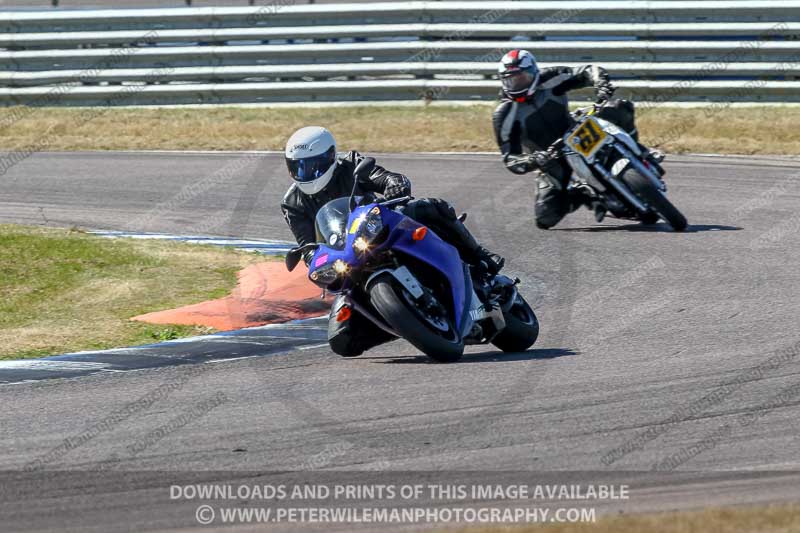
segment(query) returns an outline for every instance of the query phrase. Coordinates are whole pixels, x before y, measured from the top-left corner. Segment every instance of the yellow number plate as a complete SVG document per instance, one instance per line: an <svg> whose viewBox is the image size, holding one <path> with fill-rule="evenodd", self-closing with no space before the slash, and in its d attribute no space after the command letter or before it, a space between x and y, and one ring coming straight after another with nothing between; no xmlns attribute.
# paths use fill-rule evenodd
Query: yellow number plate
<svg viewBox="0 0 800 533"><path fill-rule="evenodd" d="M602 146L607 135L603 130L598 122L592 117L588 117L585 121L569 135L568 142L571 148L585 157L585 158L590 159L598 149Z"/></svg>

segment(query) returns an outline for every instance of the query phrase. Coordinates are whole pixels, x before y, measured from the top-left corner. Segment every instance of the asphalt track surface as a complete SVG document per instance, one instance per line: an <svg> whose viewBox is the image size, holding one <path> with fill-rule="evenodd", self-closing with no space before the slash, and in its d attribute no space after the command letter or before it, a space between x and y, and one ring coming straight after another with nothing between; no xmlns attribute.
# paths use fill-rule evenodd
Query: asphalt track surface
<svg viewBox="0 0 800 533"><path fill-rule="evenodd" d="M523 280L522 290L538 312L543 331L535 347L527 353L502 355L490 347L471 347L460 364L432 365L406 342L394 342L355 359L337 358L316 340L284 352L248 336L219 345L217 351L255 356L207 364L187 364L0 386L0 471L0 529L100 531L194 528L196 501L170 501L169 484L192 480L262 483L285 479L362 479L355 472L372 472L382 480L516 479L579 483L627 479L633 482L630 501L604 503L600 510L633 512L734 504L797 501L800 494L798 419L800 395L799 279L800 219L797 214L800 161L776 158L671 157L666 164L671 197L689 218L691 228L684 234L612 220L597 224L585 209L572 214L554 231L537 231L531 217L533 191L530 180L503 172L495 155L379 155L381 164L412 176L416 196L444 197L469 214L468 225L489 247L507 257L507 271ZM277 207L287 183L282 158L277 155L130 153L40 153L18 163L5 174L0 195L0 222L279 239L291 237ZM142 446L142 438L194 408L196 417ZM197 415L197 408L215 398L225 399ZM65 438L80 442L64 449Z"/></svg>

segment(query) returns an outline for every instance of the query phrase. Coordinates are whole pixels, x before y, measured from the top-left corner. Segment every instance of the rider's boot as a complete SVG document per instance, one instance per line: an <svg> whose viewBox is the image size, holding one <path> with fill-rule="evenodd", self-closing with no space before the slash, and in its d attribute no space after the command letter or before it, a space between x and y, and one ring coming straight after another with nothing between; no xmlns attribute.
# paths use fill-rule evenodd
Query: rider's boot
<svg viewBox="0 0 800 533"><path fill-rule="evenodd" d="M458 241L462 250L466 252L465 257L467 262L483 268L491 276L497 275L504 265L505 259L497 254L491 252L479 244L472 234L460 220L455 219L450 224L453 235Z"/></svg>
<svg viewBox="0 0 800 533"><path fill-rule="evenodd" d="M654 161L659 164L664 161L666 155L659 150L649 148L637 142L637 144L642 152L643 158L648 158Z"/></svg>
<svg viewBox="0 0 800 533"><path fill-rule="evenodd" d="M647 161L651 163L656 169L660 176L662 176L666 173L661 165L661 163L665 160L666 156L663 152L655 149L651 149L639 143L637 143L642 153L642 158Z"/></svg>
<svg viewBox="0 0 800 533"><path fill-rule="evenodd" d="M496 276L503 267L505 263L505 259L498 254L491 252L483 247L478 247L477 254L482 265L486 265L487 272L492 276Z"/></svg>
<svg viewBox="0 0 800 533"><path fill-rule="evenodd" d="M568 189L571 205L572 212L582 206L586 206L593 211L597 223L602 222L607 212L606 205L588 185L581 184L572 186Z"/></svg>

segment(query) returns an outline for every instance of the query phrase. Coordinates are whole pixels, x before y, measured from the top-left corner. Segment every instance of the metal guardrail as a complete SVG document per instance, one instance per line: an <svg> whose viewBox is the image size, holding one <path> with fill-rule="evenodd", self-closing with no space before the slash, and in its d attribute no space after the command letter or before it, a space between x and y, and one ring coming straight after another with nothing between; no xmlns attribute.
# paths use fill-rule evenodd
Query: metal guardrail
<svg viewBox="0 0 800 533"><path fill-rule="evenodd" d="M205 84L179 85L175 84L128 86L87 87L83 86L62 90L56 95L49 89L40 87L16 89L0 89L0 100L9 105L25 105L36 101L46 105L51 98L57 98L61 104L87 106L210 104L287 102L341 102L343 94L348 94L348 99L362 101L388 101L417 99L422 95L447 94L460 101L473 100L478 101L497 96L497 83L490 80L383 80L377 81L289 82ZM751 81L706 82L702 81L684 89L695 101L726 100L733 94L752 91ZM618 83L622 93L633 97L639 101L660 101L659 96L675 89L675 82L623 81ZM759 102L800 102L800 82L765 82L759 86ZM587 90L581 90L582 95L591 96Z"/></svg>
<svg viewBox="0 0 800 533"><path fill-rule="evenodd" d="M415 2L292 5L292 0L275 0L273 4L249 7L90 10L0 13L0 105L118 105L329 100L488 99L496 97L498 82L491 79L500 56L510 48L530 48L544 65L596 63L608 68L622 93L646 99L681 100L800 101L800 0L776 0L587 2L583 1Z"/></svg>
<svg viewBox="0 0 800 533"><path fill-rule="evenodd" d="M306 39L321 40L356 38L379 39L403 37L425 39L445 38L464 31L464 24L442 23L394 24L299 26L182 29L158 30L149 40L155 43L193 42L204 43L223 43L238 41L302 40ZM517 36L542 35L553 37L587 36L596 37L636 37L640 38L669 37L716 38L766 34L777 24L772 22L718 23L687 23L577 23L549 24L523 23L469 24L469 34L472 39L484 38L507 39ZM143 42L146 38L140 29L111 31L13 33L0 34L0 47L13 48L48 47L52 48L79 47L94 45L123 45ZM780 33L786 37L800 37L800 22L785 22Z"/></svg>
<svg viewBox="0 0 800 533"><path fill-rule="evenodd" d="M91 83L112 83L135 82L146 79L151 83L188 82L199 80L223 82L254 80L289 79L309 77L309 65L266 65L175 67L161 71L150 68L117 68L92 71ZM314 66L313 75L318 78L397 77L410 75L424 79L431 79L435 76L445 76L460 72L489 77L496 73L495 63L479 62L454 62L420 63L408 62L404 63L359 63L325 64ZM682 77L698 71L695 64L671 62L657 63L625 63L604 62L603 66L618 77L648 78L656 75ZM31 72L0 72L0 85L17 87L51 85L72 82L85 76L83 71L74 69ZM786 75L800 79L800 62L790 66L783 62L744 62L731 65L725 70L728 75L754 79L780 71ZM558 64L578 68L582 63L559 62ZM544 68L557 64L541 62L540 66Z"/></svg>
<svg viewBox="0 0 800 533"><path fill-rule="evenodd" d="M150 29L161 27L238 27L257 24L270 25L306 25L319 23L370 24L390 20L394 22L471 22L491 11L502 11L514 22L537 22L567 10L571 12L570 21L592 23L614 21L625 23L640 22L742 22L753 21L760 22L797 21L800 5L797 0L643 0L570 1L497 1L477 2L427 1L296 5L292 0L275 0L270 5L246 7L206 7L190 8L85 10L0 13L0 27L8 27L13 32L34 31L35 27L43 30L82 31L98 27L120 29L127 27Z"/></svg>

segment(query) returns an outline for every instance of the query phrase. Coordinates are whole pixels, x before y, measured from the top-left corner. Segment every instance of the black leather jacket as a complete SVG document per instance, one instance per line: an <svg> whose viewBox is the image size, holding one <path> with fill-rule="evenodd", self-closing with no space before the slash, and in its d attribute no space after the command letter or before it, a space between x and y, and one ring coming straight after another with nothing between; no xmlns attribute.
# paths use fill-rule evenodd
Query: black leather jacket
<svg viewBox="0 0 800 533"><path fill-rule="evenodd" d="M497 143L503 155L527 153L545 150L557 139L565 134L575 122L569 112L567 92L571 90L593 86L597 90L598 96L610 97L614 90L606 70L592 65L586 65L576 69L564 66L547 68L542 70L537 88L532 95L519 101L504 96L501 102L493 113L493 125Z"/></svg>
<svg viewBox="0 0 800 533"><path fill-rule="evenodd" d="M304 194L295 183L289 189L282 200L281 207L285 219L300 246L316 242L315 217L320 208L333 199L350 196L354 183L354 169L364 157L357 152L352 151L342 155L337 156L338 164L330 181L326 187L316 194L312 195ZM411 184L409 179L402 174L391 172L380 166L376 165L365 183L360 183L356 194L362 194L370 192L386 196L385 191L392 186L399 186L403 192L400 196L411 195ZM314 254L308 254L307 261Z"/></svg>

